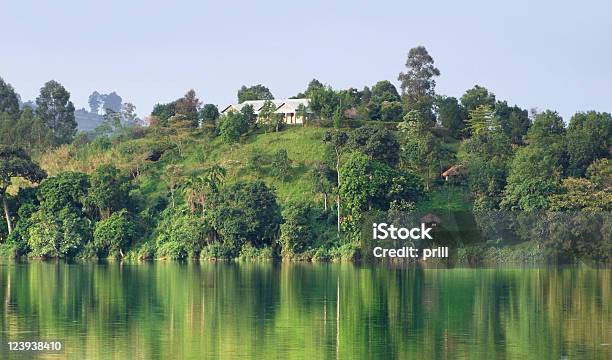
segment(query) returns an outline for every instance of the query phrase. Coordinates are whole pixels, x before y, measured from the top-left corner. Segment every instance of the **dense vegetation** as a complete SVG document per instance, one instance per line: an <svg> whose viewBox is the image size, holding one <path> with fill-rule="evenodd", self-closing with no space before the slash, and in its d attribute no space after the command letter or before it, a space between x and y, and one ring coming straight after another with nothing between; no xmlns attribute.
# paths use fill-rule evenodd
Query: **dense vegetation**
<svg viewBox="0 0 612 360"><path fill-rule="evenodd" d="M609 261L612 249L610 212L612 208L611 114L593 111L575 114L567 125L555 111L531 112L498 99L489 89L476 85L457 98L435 94L435 79L440 73L424 47L417 47L409 51L405 72L400 73L401 93L388 81L380 81L370 88L337 91L313 79L299 96L311 98L308 120L303 126L286 126L267 102L256 120L252 106L220 116L216 105L202 103L192 89L175 102L155 105L146 128L125 120L124 116L107 111L104 123L94 131L77 134L71 95L55 80L44 85L34 108L22 105L12 87L0 78L0 191L5 217L0 229L4 252L16 256L52 257L187 258L237 258L351 259L358 256L359 232L364 213L373 210L421 211L460 210L481 214L503 213L513 215L478 217L490 244L510 233L514 242L537 242L537 247L570 260L580 256ZM238 90L238 101L274 99L269 89L260 84ZM440 175L452 166L455 171L445 179ZM502 227L507 233L492 230Z"/></svg>

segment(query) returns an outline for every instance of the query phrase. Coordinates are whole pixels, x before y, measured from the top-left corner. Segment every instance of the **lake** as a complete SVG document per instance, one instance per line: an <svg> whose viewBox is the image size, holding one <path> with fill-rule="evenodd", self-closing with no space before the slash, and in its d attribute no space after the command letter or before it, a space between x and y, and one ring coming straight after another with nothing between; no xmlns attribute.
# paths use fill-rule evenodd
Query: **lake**
<svg viewBox="0 0 612 360"><path fill-rule="evenodd" d="M612 270L585 267L476 269L429 269L357 266L349 264L198 263L99 264L95 263L76 264L34 261L27 263L4 263L0 265L1 316L0 359L42 358L47 359L198 359L206 358L281 359L358 359L363 358L418 359L610 359L612 354ZM8 352L7 341L62 341L63 350L58 353Z"/></svg>

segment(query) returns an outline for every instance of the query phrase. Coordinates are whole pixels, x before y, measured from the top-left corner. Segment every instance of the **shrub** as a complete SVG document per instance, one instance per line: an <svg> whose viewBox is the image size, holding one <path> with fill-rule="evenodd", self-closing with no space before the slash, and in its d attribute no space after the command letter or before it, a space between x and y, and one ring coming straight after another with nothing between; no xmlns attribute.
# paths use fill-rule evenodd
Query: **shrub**
<svg viewBox="0 0 612 360"><path fill-rule="evenodd" d="M126 250L136 235L136 228L135 223L131 220L127 210L124 209L114 213L106 219L98 222L95 227L94 234L94 243L96 251L99 256L119 254L124 257L124 250Z"/></svg>

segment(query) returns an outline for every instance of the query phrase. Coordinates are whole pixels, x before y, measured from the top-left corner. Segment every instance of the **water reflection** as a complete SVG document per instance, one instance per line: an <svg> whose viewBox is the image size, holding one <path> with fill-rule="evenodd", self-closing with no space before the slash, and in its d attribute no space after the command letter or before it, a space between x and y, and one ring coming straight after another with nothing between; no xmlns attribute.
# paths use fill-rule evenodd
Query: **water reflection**
<svg viewBox="0 0 612 360"><path fill-rule="evenodd" d="M359 267L351 265L279 264L187 264L165 263L131 265L119 264L75 264L32 262L28 264L5 264L0 266L0 294L4 301L0 318L2 347L0 358L18 358L7 352L6 342L18 340L63 340L66 351L60 354L43 354L40 358L194 359L203 358L307 358L311 359L352 358L467 358L471 359L514 358L530 359L563 358L608 359L611 355L612 311L611 270L586 268L534 269L434 269Z"/></svg>

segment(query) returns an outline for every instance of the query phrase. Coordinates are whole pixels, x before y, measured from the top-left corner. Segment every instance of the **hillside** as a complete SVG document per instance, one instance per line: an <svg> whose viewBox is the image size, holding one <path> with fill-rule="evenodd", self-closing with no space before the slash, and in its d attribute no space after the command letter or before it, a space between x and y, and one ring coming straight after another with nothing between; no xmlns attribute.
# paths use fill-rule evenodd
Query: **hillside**
<svg viewBox="0 0 612 360"><path fill-rule="evenodd" d="M312 127L291 127L279 133L266 133L260 132L249 134L240 144L224 144L219 137L212 139L201 131L181 136L147 137L124 141L107 142L108 140L98 139L86 145L66 145L41 156L39 160L42 167L52 176L64 171L76 171L91 173L100 165L110 164L135 174L135 181L140 191L147 197L164 196L167 191L163 181L160 181L169 165L175 165L182 168L181 174L186 177L196 175L212 165L219 165L227 169L227 183L243 180L263 179L267 185L276 189L279 202L309 200L313 198L314 193L308 171L316 161L323 161L325 150L322 140L326 129ZM285 149L292 164L291 174L283 181L270 175L266 167L274 153L281 149ZM164 152L157 161L144 160L148 155L158 150ZM254 158L259 158L260 167L250 166Z"/></svg>

